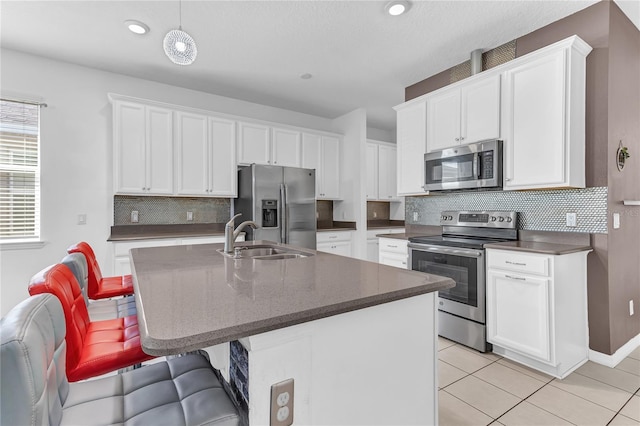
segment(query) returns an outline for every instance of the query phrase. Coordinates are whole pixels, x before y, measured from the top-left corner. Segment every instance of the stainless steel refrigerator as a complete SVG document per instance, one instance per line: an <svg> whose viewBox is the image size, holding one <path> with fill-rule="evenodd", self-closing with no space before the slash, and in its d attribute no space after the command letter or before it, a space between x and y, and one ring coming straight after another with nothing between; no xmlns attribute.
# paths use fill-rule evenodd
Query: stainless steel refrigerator
<svg viewBox="0 0 640 426"><path fill-rule="evenodd" d="M245 228L247 232L246 240L268 240L307 248L316 249L316 211L315 188L315 170L289 167L254 165L239 167L238 174L238 196L234 202L234 210L232 214L243 213L235 222L250 220L254 221L260 228L254 230L249 227Z"/></svg>

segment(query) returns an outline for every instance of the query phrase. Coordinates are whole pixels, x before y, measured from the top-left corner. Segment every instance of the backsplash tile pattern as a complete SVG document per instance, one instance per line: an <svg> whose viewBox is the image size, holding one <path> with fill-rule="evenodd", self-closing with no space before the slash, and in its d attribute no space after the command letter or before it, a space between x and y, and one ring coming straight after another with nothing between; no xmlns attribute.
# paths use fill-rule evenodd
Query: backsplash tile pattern
<svg viewBox="0 0 640 426"><path fill-rule="evenodd" d="M131 225L131 211L136 210L140 213L138 225L183 224L214 223L226 223L230 217L230 200L225 198L172 197L150 196L129 196L115 195L114 200L114 225ZM193 212L193 221L187 221L187 211Z"/></svg>
<svg viewBox="0 0 640 426"><path fill-rule="evenodd" d="M524 191L468 192L437 194L421 197L406 197L406 224L417 225L439 225L440 211L449 210L503 210L520 212L520 220L519 229L527 230L568 232L607 233L607 205L608 187L594 187L584 189ZM569 211L577 213L577 227L566 227L566 215ZM414 220L414 212L418 212L418 219Z"/></svg>

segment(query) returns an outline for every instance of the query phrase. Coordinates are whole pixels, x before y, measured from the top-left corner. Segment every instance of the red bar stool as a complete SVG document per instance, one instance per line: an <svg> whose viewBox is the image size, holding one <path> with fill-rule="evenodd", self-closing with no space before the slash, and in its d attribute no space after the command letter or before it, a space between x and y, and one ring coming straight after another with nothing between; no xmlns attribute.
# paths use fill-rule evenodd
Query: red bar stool
<svg viewBox="0 0 640 426"><path fill-rule="evenodd" d="M86 257L88 268L88 274L87 293L89 298L94 300L130 295L134 292L132 279L131 275L127 275L114 277L103 277L94 252L88 243L84 242L80 242L71 246L67 250L68 253L81 253Z"/></svg>
<svg viewBox="0 0 640 426"><path fill-rule="evenodd" d="M108 320L90 322L85 301L79 285L70 269L63 264L55 264L41 271L32 278L29 285L29 294L34 295L44 293L51 293L59 299L63 308L67 332L66 336L67 346L66 363L68 380L73 382L97 376L146 361L155 357L143 353L140 343L137 316L130 316Z"/></svg>

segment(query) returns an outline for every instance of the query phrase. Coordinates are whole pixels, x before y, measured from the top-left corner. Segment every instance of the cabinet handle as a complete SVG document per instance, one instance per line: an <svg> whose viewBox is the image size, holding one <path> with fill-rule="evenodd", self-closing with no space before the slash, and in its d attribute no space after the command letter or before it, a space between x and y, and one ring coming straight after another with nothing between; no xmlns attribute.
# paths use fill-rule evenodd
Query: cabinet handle
<svg viewBox="0 0 640 426"><path fill-rule="evenodd" d="M518 262L514 262L507 260L504 262L511 265L520 266L527 266L527 264L525 263Z"/></svg>
<svg viewBox="0 0 640 426"><path fill-rule="evenodd" d="M460 140L464 140L466 138L462 137L461 136Z"/></svg>
<svg viewBox="0 0 640 426"><path fill-rule="evenodd" d="M396 248L399 246L395 245L388 245L388 247L392 248Z"/></svg>
<svg viewBox="0 0 640 426"><path fill-rule="evenodd" d="M507 182L513 180L510 178L505 178L505 182L506 180Z"/></svg>
<svg viewBox="0 0 640 426"><path fill-rule="evenodd" d="M460 138L455 138L455 141L460 141Z"/></svg>
<svg viewBox="0 0 640 426"><path fill-rule="evenodd" d="M336 236L329 236L330 239L335 239L338 237Z"/></svg>
<svg viewBox="0 0 640 426"><path fill-rule="evenodd" d="M522 277L517 277L509 275L505 275L505 277L511 279L515 280L526 281L526 278Z"/></svg>

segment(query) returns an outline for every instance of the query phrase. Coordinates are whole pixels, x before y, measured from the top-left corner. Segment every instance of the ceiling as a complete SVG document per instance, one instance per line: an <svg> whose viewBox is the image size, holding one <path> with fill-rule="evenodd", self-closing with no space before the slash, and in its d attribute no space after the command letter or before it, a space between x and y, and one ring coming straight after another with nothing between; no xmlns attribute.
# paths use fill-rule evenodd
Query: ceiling
<svg viewBox="0 0 640 426"><path fill-rule="evenodd" d="M173 65L164 55L162 41L165 34L179 25L179 1L5 1L1 5L1 47L154 81L333 119L357 108L366 108L369 127L391 131L396 127L393 106L403 102L405 87L468 59L471 50L493 48L591 5L597 1L540 0L536 1L413 1L411 9L403 16L393 17L384 13L385 1L304 1L182 1L182 27L197 41L198 57L192 66ZM640 28L640 3L636 0L618 0L621 7ZM146 35L138 36L128 31L123 21L137 18L152 29ZM305 73L313 74L311 79L303 80L299 76Z"/></svg>

